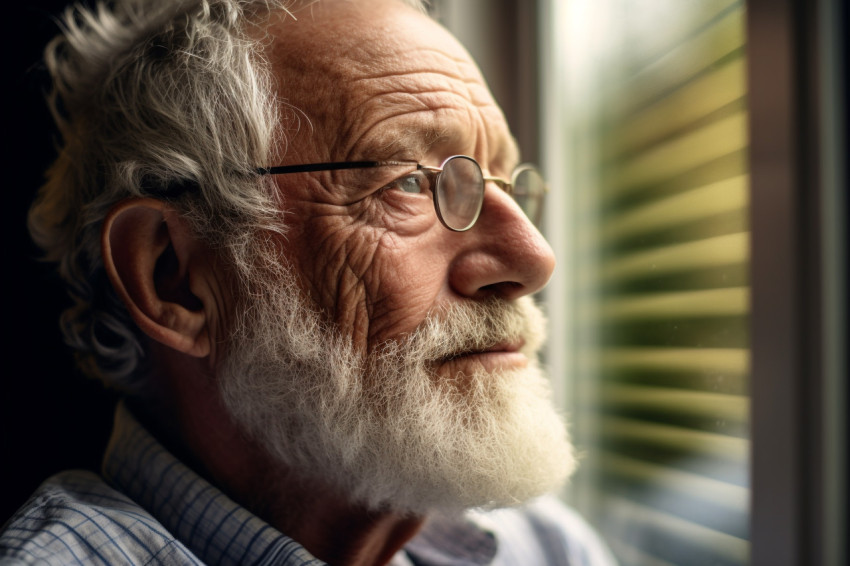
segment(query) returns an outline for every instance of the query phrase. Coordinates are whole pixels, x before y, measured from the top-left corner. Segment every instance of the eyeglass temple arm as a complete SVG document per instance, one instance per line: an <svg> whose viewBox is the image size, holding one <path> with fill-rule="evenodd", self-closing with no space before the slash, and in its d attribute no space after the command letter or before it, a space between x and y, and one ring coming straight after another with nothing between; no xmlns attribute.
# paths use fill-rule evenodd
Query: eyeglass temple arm
<svg viewBox="0 0 850 566"><path fill-rule="evenodd" d="M411 165L413 162L397 161L354 161L350 162L334 162L294 165L284 166L262 167L255 170L259 175L268 175L300 173L326 171L374 168L384 166L396 166Z"/></svg>
<svg viewBox="0 0 850 566"><path fill-rule="evenodd" d="M514 195L516 187L511 182L504 179L498 177L484 176L483 178L485 182L494 182L503 190L509 195ZM543 194L548 193L550 189L548 185L544 183L542 187ZM526 196L523 191L517 196Z"/></svg>
<svg viewBox="0 0 850 566"><path fill-rule="evenodd" d="M400 161L354 161L352 162L335 162L269 167L257 168L256 172L261 175L269 175L303 173L310 172L374 168L383 166L402 165L409 165L414 162ZM514 187L511 182L499 177L483 176L484 182L494 182L509 195L514 195ZM442 172L442 168L416 164L418 169L436 173ZM549 187L544 184L544 192L548 192Z"/></svg>
<svg viewBox="0 0 850 566"><path fill-rule="evenodd" d="M483 176L483 180L486 182L493 182L498 185L500 189L501 189L509 195L512 195L514 191L514 187L512 183L502 178L489 176Z"/></svg>
<svg viewBox="0 0 850 566"><path fill-rule="evenodd" d="M257 168L256 173L263 175L270 175L300 173L311 172L367 168L372 168L380 166L383 162L369 161L358 161L354 162L337 162L280 166Z"/></svg>

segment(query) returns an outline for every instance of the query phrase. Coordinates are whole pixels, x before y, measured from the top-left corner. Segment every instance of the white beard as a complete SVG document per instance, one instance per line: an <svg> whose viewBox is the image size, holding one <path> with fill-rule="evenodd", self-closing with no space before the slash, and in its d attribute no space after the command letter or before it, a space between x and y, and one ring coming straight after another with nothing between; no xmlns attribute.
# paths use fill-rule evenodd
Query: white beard
<svg viewBox="0 0 850 566"><path fill-rule="evenodd" d="M241 321L219 375L223 400L236 421L277 460L295 474L332 486L369 509L421 514L435 510L458 511L467 508L513 505L557 488L572 472L575 462L564 424L551 402L551 389L535 357L542 341L543 315L528 297L515 301L472 302L434 313L412 334L377 346L367 357L357 354L349 337L343 337L311 309L290 272L281 269L272 282L263 283L261 293L252 295L252 305ZM530 363L523 369L489 372L479 365L471 374L437 375L434 362L467 351L486 348L522 336Z"/></svg>

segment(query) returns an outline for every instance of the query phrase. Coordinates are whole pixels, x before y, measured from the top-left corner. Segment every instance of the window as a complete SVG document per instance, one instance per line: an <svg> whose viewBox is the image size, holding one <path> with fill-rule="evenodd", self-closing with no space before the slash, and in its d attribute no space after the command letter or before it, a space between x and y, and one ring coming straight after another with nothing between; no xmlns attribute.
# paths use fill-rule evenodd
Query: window
<svg viewBox="0 0 850 566"><path fill-rule="evenodd" d="M479 62L528 159L540 161L554 188L548 206L547 234L560 263L543 297L552 326L547 362L556 380L557 395L571 417L574 439L584 454L583 467L565 496L601 529L624 565L661 566L672 564L843 565L847 556L846 217L846 4L838 0L431 0L433 9Z"/></svg>
<svg viewBox="0 0 850 566"><path fill-rule="evenodd" d="M556 51L562 53L566 94L562 97L566 164L568 246L571 354L568 369L574 440L586 457L570 491L570 499L597 523L623 564L746 564L748 556L748 380L749 248L745 29L744 6L740 0L681 2L677 0L594 0L552 4Z"/></svg>

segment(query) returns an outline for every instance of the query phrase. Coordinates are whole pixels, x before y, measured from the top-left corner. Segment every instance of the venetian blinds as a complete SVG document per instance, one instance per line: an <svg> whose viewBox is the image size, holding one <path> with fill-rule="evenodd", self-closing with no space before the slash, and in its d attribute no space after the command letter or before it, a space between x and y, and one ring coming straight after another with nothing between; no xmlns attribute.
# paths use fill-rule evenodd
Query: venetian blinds
<svg viewBox="0 0 850 566"><path fill-rule="evenodd" d="M748 196L744 2L726 0L599 0L571 13L596 29L572 57L580 66L572 71L574 101L570 101L574 176L574 352L576 381L573 434L585 461L573 484L574 500L596 522L624 566L739 565L748 563Z"/></svg>

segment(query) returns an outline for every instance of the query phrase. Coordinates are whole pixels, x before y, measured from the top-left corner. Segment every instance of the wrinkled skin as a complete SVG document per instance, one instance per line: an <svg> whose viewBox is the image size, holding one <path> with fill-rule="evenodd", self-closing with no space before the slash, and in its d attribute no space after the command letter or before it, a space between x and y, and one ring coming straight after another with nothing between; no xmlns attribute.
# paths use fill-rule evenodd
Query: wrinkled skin
<svg viewBox="0 0 850 566"><path fill-rule="evenodd" d="M113 208L103 230L104 266L135 321L151 339L152 399L133 407L159 439L226 494L331 564L383 564L416 533L426 518L389 510L375 513L307 470L290 469L241 428L226 408L216 382L216 370L232 336L235 313L253 297L237 297L227 268L164 201L132 198ZM284 138L273 161L259 166L357 160L410 160L435 167L454 154L474 156L488 175L508 177L519 156L504 119L470 57L443 28L396 0L304 0L293 15L274 15L269 28L255 30L269 57L282 113ZM487 185L482 213L474 228L464 233L448 231L436 217L431 193L408 193L391 184L403 171L381 168L357 171L276 175L287 231L278 244L307 295L359 353L380 352L382 345L413 332L429 314L448 306L493 298L512 301L541 289L555 267L552 251L513 200L492 183ZM503 343L475 351L459 351L432 361L436 379L457 380L458 375L509 376L529 362L520 343Z"/></svg>
<svg viewBox="0 0 850 566"><path fill-rule="evenodd" d="M433 21L394 0L372 0L353 2L322 1L293 12L298 22L283 14L270 30L275 39L268 52L282 103L286 144L280 147L277 161L270 165L363 160L410 160L436 167L453 154L474 156L487 174L508 178L519 156L503 116L471 59L455 39ZM553 252L511 198L492 183L487 185L483 212L474 228L464 233L449 232L437 218L431 194L408 193L386 186L400 174L397 169L382 169L275 176L284 200L288 232L284 247L308 294L365 354L380 343L411 333L432 309L457 301L480 300L496 295L510 300L537 291L548 281L554 266ZM492 352L454 359L452 370L462 369L464 359L490 367L517 363L517 357Z"/></svg>

